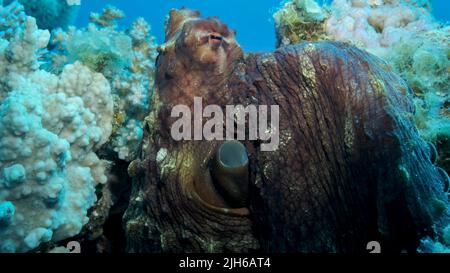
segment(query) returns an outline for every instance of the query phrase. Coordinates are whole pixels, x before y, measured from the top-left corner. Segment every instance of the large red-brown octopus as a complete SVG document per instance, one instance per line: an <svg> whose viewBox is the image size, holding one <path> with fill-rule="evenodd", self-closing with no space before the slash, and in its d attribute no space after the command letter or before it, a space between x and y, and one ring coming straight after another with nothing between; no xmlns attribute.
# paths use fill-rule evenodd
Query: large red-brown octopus
<svg viewBox="0 0 450 273"><path fill-rule="evenodd" d="M309 43L280 48L271 53L245 55L235 39L235 34L217 18L201 18L198 12L184 9L171 11L166 31L166 43L160 47L157 67L156 90L153 95L153 108L146 121L145 135L140 158L130 165L129 172L135 177L130 205L124 217L129 252L365 252L368 241L379 241L384 252L415 251L422 237L427 236L438 238L440 228L449 221L448 198L445 192L447 177L432 164L433 149L419 137L412 120L413 107L410 89L383 61L352 46L332 42ZM225 105L278 105L280 110L278 133L281 140L276 151L261 151L262 140L230 141L175 141L171 135L171 127L176 119L170 116L174 105L185 104L193 110L194 97L201 97L204 105L217 104L225 110ZM231 156L232 164L225 164L226 156Z"/></svg>

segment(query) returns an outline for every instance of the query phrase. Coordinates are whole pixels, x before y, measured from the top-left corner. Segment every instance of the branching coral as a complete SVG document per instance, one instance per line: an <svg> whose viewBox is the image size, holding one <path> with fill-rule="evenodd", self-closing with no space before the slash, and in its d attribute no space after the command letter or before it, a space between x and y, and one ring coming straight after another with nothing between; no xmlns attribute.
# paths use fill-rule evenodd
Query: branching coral
<svg viewBox="0 0 450 273"><path fill-rule="evenodd" d="M113 100L109 83L101 74L93 72L79 62L65 66L59 76L40 69L39 62L50 38L49 32L38 29L34 18L28 17L23 25L0 39L0 145L0 252L23 252L34 248L43 242L61 240L78 234L87 220L87 212L96 200L95 185L106 182L105 174L107 163L99 159L94 151L108 140L112 130ZM11 21L9 25L18 25Z"/></svg>
<svg viewBox="0 0 450 273"><path fill-rule="evenodd" d="M124 32L117 30L116 20L124 16L123 12L110 6L100 14L95 13L91 14L91 24L85 29L70 28L66 32L59 30L53 32L52 46L54 50L48 55L49 63L48 69L52 71L58 71L67 63L79 61L93 70L103 74L110 81L115 99L115 110L113 126L113 137L108 146L117 153L120 159L131 161L135 156L142 137L141 123L149 110L149 102L148 98L153 86L156 52L154 39L150 34L150 25L142 18L137 19L133 24L130 29Z"/></svg>
<svg viewBox="0 0 450 273"><path fill-rule="evenodd" d="M116 21L125 17L125 14L120 10L112 6L109 6L105 8L101 14L94 12L91 13L90 17L90 21L93 23L102 27L116 27Z"/></svg>

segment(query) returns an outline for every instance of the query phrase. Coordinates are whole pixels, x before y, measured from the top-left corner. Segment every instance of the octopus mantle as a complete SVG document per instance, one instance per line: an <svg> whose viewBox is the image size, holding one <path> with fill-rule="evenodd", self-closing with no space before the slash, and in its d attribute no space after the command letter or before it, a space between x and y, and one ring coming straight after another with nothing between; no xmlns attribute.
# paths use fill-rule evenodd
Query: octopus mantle
<svg viewBox="0 0 450 273"><path fill-rule="evenodd" d="M309 43L280 48L270 53L244 55L235 38L235 33L215 17L202 19L198 13L185 9L171 11L166 33L166 43L159 48L156 85L157 89L153 95L153 108L147 120L140 159L130 165L129 172L135 177L130 205L124 217L129 252L365 252L368 241L379 241L385 252L415 251L423 236L439 237L440 228L449 221L448 198L445 192L446 176L432 164L433 149L420 138L412 120L414 108L410 88L381 60L350 45L329 42ZM238 169L231 169L220 165L220 148L224 141L176 141L169 135L174 119L170 114L174 105L183 104L193 108L193 97L201 97L204 104L229 105L278 105L280 110L279 127L280 144L277 151L262 152L260 140L241 141L249 160Z"/></svg>

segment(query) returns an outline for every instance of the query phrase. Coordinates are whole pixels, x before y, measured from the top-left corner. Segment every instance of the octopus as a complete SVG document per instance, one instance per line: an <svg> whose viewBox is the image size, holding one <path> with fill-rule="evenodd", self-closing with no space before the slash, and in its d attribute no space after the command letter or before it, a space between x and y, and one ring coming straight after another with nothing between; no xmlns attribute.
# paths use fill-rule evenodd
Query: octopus
<svg viewBox="0 0 450 273"><path fill-rule="evenodd" d="M221 252L270 253L274 252L355 253L367 252L366 247L369 241L378 241L384 252L415 252L423 236L438 238L443 227L449 223L448 175L433 164L436 159L435 149L419 137L413 121L414 108L411 90L381 59L347 44L331 42L307 42L297 45L278 48L274 52L245 54L235 39L236 33L215 17L202 18L198 11L182 9L171 11L166 27L166 42L158 48L156 88L152 95L152 109L145 123L145 133L139 157L127 168L133 179L131 200L124 217L124 227L127 238L127 250L131 252ZM204 105L216 105L225 110L227 105L279 105L279 125L272 128L279 136L279 148L266 152L261 148L265 140L261 138L253 139L174 140L171 134L172 125L177 119L170 114L176 105L184 105L194 112L194 97L201 97Z"/></svg>

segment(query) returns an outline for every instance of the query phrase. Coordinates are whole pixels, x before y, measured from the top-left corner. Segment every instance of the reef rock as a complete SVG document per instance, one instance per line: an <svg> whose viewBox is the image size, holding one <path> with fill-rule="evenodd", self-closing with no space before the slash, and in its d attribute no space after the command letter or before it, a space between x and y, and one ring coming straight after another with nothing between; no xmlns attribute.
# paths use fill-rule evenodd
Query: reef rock
<svg viewBox="0 0 450 273"><path fill-rule="evenodd" d="M236 41L234 32L215 17L202 20L199 13L184 9L171 11L166 30L166 43L160 47L157 65L156 87L151 112L146 121L144 140L140 157L129 166L129 174L135 177L129 208L124 216L129 252L243 252L252 251L275 252L365 252L367 243L377 239L385 252L415 251L425 235L438 239L449 220L447 188L448 176L433 165L434 149L421 139L413 123L414 108L411 89L382 60L350 45L329 42L307 43L279 48L273 53L244 55ZM171 134L171 128L177 119L171 116L173 107L181 104L193 112L195 97L201 97L204 105L217 105L224 113L227 105L279 105L279 123L265 129L279 136L279 148L273 151L263 151L264 138L260 131L257 140L251 140L247 132L246 141L175 141ZM242 112L236 112L234 123L238 126Z"/></svg>

